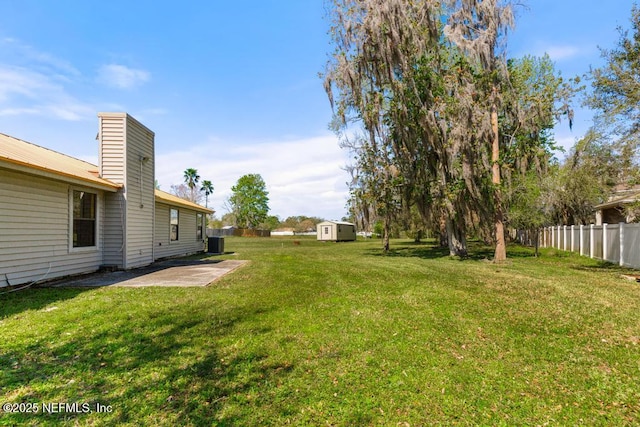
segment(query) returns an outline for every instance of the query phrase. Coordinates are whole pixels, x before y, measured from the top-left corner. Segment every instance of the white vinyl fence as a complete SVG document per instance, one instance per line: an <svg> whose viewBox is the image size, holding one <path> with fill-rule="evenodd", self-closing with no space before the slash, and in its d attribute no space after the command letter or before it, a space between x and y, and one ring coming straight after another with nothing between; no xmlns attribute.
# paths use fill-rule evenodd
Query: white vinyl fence
<svg viewBox="0 0 640 427"><path fill-rule="evenodd" d="M575 252L582 255L632 268L640 269L640 224L604 224L600 226L592 225L555 226L542 229L540 235L540 246L556 248L562 250Z"/></svg>

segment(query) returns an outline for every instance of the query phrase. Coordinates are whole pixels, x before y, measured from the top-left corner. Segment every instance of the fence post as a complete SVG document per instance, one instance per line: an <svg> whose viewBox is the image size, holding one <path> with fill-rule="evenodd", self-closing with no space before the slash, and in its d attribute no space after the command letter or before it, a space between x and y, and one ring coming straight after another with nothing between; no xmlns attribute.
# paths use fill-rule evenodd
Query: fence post
<svg viewBox="0 0 640 427"><path fill-rule="evenodd" d="M544 239L545 243L545 247L548 247L549 245L549 228L547 227L545 228Z"/></svg>
<svg viewBox="0 0 640 427"><path fill-rule="evenodd" d="M623 222L619 223L619 246L620 250L619 263L620 266L624 266L624 236L625 224L626 223Z"/></svg>
<svg viewBox="0 0 640 427"><path fill-rule="evenodd" d="M545 227L543 232L544 240L544 247L548 247L548 227Z"/></svg>
<svg viewBox="0 0 640 427"><path fill-rule="evenodd" d="M563 228L563 250L567 251L568 244L567 239L568 241L568 231L567 233L568 228L567 225L564 225Z"/></svg>
<svg viewBox="0 0 640 427"><path fill-rule="evenodd" d="M572 225L570 227L570 242L571 240L570 247L570 251L573 252L575 251L575 245L576 243L574 237L574 233L575 227L576 226Z"/></svg>
<svg viewBox="0 0 640 427"><path fill-rule="evenodd" d="M557 249L562 249L562 241L561 237L562 233L562 226L558 225L557 228Z"/></svg>
<svg viewBox="0 0 640 427"><path fill-rule="evenodd" d="M594 258L595 252L595 233L594 224L590 224L590 249L589 256L590 258Z"/></svg>
<svg viewBox="0 0 640 427"><path fill-rule="evenodd" d="M555 248L555 228L556 227L553 226L549 227L550 233L551 247L554 248Z"/></svg>
<svg viewBox="0 0 640 427"><path fill-rule="evenodd" d="M579 254L582 256L584 252L584 238L583 234L584 226L585 225L581 224L579 226Z"/></svg>
<svg viewBox="0 0 640 427"><path fill-rule="evenodd" d="M602 253L603 261L607 261L608 252L607 249L608 243L607 232L607 228L608 224L603 222L602 227L602 231L603 235L602 242L603 247L602 248Z"/></svg>
<svg viewBox="0 0 640 427"><path fill-rule="evenodd" d="M557 230L558 235L557 236L557 249L561 250L562 248L561 233L562 235L562 226L558 225Z"/></svg>

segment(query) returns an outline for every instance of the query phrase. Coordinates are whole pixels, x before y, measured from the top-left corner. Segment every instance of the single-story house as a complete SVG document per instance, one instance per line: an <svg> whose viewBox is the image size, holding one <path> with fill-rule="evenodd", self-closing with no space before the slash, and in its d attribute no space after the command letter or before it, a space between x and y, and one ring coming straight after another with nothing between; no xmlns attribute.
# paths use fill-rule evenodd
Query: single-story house
<svg viewBox="0 0 640 427"><path fill-rule="evenodd" d="M317 224L317 240L322 241L356 241L356 231L355 224L347 222L337 221L325 221Z"/></svg>
<svg viewBox="0 0 640 427"><path fill-rule="evenodd" d="M631 188L624 188L618 189L614 195L606 202L595 206L596 214L596 225L609 224L617 224L623 222L628 223L632 222L636 219L634 216L627 213L626 207L634 203L640 202L640 188L638 186Z"/></svg>
<svg viewBox="0 0 640 427"><path fill-rule="evenodd" d="M0 287L13 286L70 275L93 272L103 267L129 269L147 265L160 258L196 253L204 250L205 218L212 210L159 190L155 189L154 133L127 113L99 113L99 164L95 165L4 134L0 134Z"/></svg>

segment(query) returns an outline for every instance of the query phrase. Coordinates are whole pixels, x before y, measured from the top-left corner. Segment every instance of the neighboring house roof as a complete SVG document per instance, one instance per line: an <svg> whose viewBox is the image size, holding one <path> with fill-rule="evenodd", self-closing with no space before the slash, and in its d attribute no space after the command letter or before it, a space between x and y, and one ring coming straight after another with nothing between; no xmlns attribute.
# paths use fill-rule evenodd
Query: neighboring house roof
<svg viewBox="0 0 640 427"><path fill-rule="evenodd" d="M70 180L80 181L110 191L116 191L121 185L99 177L98 167L92 164L22 140L0 133L0 164L4 163L19 169L27 169L33 173L41 175L52 174Z"/></svg>
<svg viewBox="0 0 640 427"><path fill-rule="evenodd" d="M594 206L595 210L611 208L640 201L640 191L636 191L619 197L614 198L607 202Z"/></svg>
<svg viewBox="0 0 640 427"><path fill-rule="evenodd" d="M320 223L317 225L323 224L327 224L327 223L339 225L346 225L355 226L355 224L349 222L339 221L325 221Z"/></svg>
<svg viewBox="0 0 640 427"><path fill-rule="evenodd" d="M214 212L213 210L209 209L197 204L184 199L178 197L169 193L156 189L155 192L155 196L156 202L161 202L172 205L176 205L202 212L210 214Z"/></svg>

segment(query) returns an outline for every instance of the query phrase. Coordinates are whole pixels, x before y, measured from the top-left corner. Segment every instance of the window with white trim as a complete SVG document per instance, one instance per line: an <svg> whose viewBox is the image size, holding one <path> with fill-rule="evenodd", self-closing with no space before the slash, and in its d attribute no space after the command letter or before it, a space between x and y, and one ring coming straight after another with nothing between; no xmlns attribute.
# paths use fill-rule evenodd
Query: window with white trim
<svg viewBox="0 0 640 427"><path fill-rule="evenodd" d="M203 238L203 214L201 213L196 213L196 240L200 242Z"/></svg>
<svg viewBox="0 0 640 427"><path fill-rule="evenodd" d="M170 241L178 241L179 237L179 213L178 209L171 208L170 211Z"/></svg>
<svg viewBox="0 0 640 427"><path fill-rule="evenodd" d="M72 203L73 209L73 231L72 244L73 248L94 247L96 243L97 194L84 191L74 190Z"/></svg>

